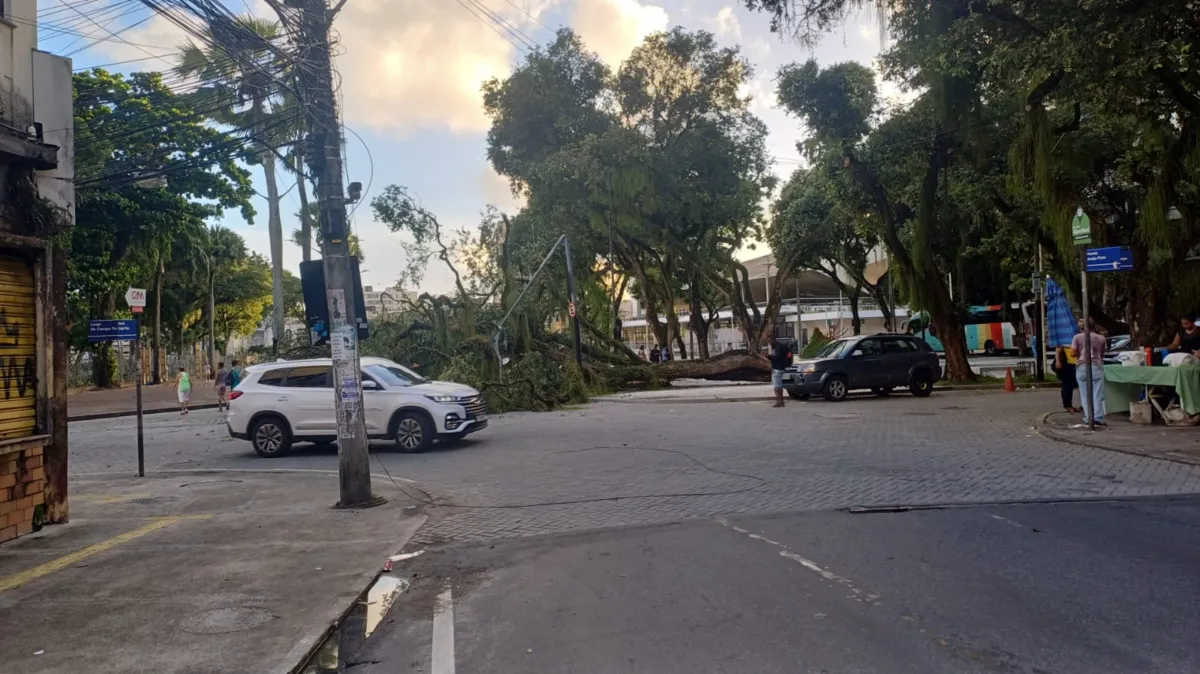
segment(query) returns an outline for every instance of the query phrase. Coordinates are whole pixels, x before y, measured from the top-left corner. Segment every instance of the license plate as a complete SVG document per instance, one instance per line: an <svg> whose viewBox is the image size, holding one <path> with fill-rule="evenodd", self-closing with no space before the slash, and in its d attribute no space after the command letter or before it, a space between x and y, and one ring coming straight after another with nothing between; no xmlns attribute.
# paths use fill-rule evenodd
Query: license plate
<svg viewBox="0 0 1200 674"><path fill-rule="evenodd" d="M479 422L483 422L487 420L489 416L485 413L486 414L480 414L476 416L476 421Z"/></svg>
<svg viewBox="0 0 1200 674"><path fill-rule="evenodd" d="M794 377L790 374L785 374L781 377L783 381L792 381Z"/></svg>

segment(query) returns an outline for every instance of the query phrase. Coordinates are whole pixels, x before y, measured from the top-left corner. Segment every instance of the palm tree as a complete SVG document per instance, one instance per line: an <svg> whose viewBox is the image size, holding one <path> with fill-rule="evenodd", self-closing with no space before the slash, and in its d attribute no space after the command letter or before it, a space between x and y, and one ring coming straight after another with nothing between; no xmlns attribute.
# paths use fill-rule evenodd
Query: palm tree
<svg viewBox="0 0 1200 674"><path fill-rule="evenodd" d="M276 337L282 335L284 322L283 305L283 237L276 169L278 149L297 135L294 119L299 117L298 108L280 83L285 67L268 44L281 35L279 23L247 15L236 18L236 24L245 30L246 34L222 31L223 38L209 31L205 34L206 49L189 40L181 48L176 74L199 85L193 96L201 100L200 109L207 110L212 121L246 130L257 150L254 158L263 168L267 192L274 304L273 326ZM248 33L258 37L260 41L246 40Z"/></svg>

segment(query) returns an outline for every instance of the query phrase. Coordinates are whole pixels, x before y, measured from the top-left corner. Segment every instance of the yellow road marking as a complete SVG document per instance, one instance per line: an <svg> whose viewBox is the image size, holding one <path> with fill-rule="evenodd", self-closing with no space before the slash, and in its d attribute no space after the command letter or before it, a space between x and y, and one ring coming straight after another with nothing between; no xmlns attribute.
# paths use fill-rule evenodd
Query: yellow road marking
<svg viewBox="0 0 1200 674"><path fill-rule="evenodd" d="M39 566L0 580L0 592L12 590L44 576L71 566L89 557L107 551L152 532L166 527L180 521L209 519L210 515L202 514L200 515L184 515L160 517L137 529L119 535L55 559Z"/></svg>
<svg viewBox="0 0 1200 674"><path fill-rule="evenodd" d="M108 495L98 494L96 495L81 495L74 497L74 500L95 504L113 504L148 498L152 498L153 494L126 494Z"/></svg>

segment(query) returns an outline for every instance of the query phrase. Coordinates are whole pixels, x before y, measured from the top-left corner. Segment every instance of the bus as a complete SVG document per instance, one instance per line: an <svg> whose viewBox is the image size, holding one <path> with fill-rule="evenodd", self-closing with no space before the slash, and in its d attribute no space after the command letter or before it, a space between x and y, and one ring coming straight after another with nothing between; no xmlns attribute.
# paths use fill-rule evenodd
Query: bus
<svg viewBox="0 0 1200 674"><path fill-rule="evenodd" d="M1011 321L1005 319L1003 305L985 305L969 307L964 327L968 352L972 354L998 355L1002 353L1019 354L1027 348L1029 328L1032 324L1032 311L1036 311L1034 302L1012 303L1011 308L1021 312L1020 331L1016 329ZM944 348L926 314L918 312L908 323L905 329L922 338L937 352L944 353Z"/></svg>

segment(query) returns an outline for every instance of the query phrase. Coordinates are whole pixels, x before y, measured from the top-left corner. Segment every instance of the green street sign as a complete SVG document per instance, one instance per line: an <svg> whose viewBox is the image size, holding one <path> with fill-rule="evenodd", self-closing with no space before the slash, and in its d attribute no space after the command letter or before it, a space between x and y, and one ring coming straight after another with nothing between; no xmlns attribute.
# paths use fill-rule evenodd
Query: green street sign
<svg viewBox="0 0 1200 674"><path fill-rule="evenodd" d="M1072 221L1072 232L1073 240L1075 245L1086 245L1091 243L1091 239L1090 218L1084 213L1082 208L1078 208L1075 216Z"/></svg>

